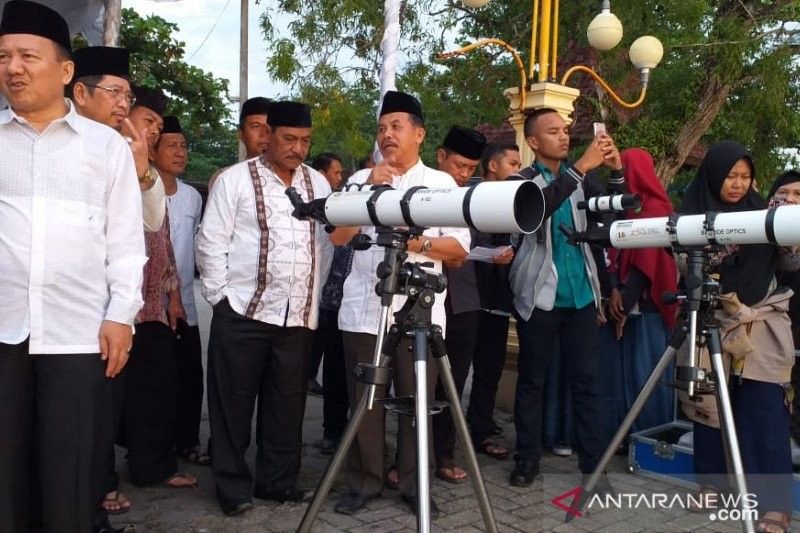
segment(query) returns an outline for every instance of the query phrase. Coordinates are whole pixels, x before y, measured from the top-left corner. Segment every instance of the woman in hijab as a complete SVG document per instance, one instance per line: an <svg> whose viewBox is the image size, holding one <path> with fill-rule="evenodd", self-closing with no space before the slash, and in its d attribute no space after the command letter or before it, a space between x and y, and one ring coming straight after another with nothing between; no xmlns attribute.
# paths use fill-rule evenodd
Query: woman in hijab
<svg viewBox="0 0 800 533"><path fill-rule="evenodd" d="M608 309L612 323L603 333L604 345L610 360L608 366L613 375L606 379L612 403L614 431L630 408L667 346L670 334L676 323L676 306L664 304L662 294L677 291L677 268L671 251L663 247L622 250L610 249L608 253L609 267L614 287L611 292ZM669 216L673 211L671 203L660 181L656 175L652 156L640 147L623 151L622 158L630 193L641 196L641 207L634 212L628 212L626 218L634 219ZM674 417L674 393L665 380L653 392L634 424L632 431L638 431L670 422ZM671 376L671 371L663 376Z"/></svg>
<svg viewBox="0 0 800 533"><path fill-rule="evenodd" d="M790 377L794 356L788 311L791 291L779 286L775 274L780 270L799 270L800 262L792 247L781 248L770 244L724 246L712 256L710 263L721 284L720 308L714 313L719 322L734 418L749 491L756 494L759 513L758 531L779 532L788 530L792 507L791 475L792 471L789 440L789 419ZM743 146L733 141L722 141L710 147L686 193L680 211L683 215L713 212L735 212L764 209L768 206L755 190L755 168L751 157ZM716 404L708 395L701 401L693 401L681 392L682 410L694 423L694 448L695 470L705 493L725 488L726 468ZM700 366L710 368L707 350L700 349Z"/></svg>

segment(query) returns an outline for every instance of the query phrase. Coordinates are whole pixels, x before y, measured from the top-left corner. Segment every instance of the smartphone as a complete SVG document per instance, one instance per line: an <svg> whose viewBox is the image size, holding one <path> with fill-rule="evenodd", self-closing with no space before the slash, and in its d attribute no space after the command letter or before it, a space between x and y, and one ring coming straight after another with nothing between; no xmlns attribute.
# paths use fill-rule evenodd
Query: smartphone
<svg viewBox="0 0 800 533"><path fill-rule="evenodd" d="M607 134L606 127L604 123L596 122L594 123L593 124L593 132L595 137L602 134Z"/></svg>

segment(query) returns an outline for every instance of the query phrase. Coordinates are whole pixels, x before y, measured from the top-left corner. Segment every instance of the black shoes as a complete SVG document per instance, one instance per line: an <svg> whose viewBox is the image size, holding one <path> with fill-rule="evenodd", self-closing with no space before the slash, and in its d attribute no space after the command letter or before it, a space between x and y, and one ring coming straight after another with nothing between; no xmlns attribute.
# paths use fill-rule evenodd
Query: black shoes
<svg viewBox="0 0 800 533"><path fill-rule="evenodd" d="M417 515L418 502L418 498L415 496L410 496L402 493L401 497L402 501L409 507L413 514ZM431 497L430 504L430 516L431 520L435 520L440 515L440 510L438 506L435 501Z"/></svg>
<svg viewBox="0 0 800 533"><path fill-rule="evenodd" d="M238 516L243 514L253 509L254 507L253 503L247 499L243 499L238 501L222 507L223 513L228 516Z"/></svg>
<svg viewBox="0 0 800 533"><path fill-rule="evenodd" d="M294 503L303 502L305 495L305 491L299 490L295 488L289 488L277 490L265 490L262 488L256 487L254 491L254 496L259 499L275 501L281 503L290 502Z"/></svg>
<svg viewBox="0 0 800 533"><path fill-rule="evenodd" d="M381 494L366 496L359 493L351 492L338 500L335 506L335 512L348 515L353 515L362 509L372 500L378 498Z"/></svg>
<svg viewBox="0 0 800 533"><path fill-rule="evenodd" d="M524 459L518 458L516 465L510 476L509 482L512 486L527 487L531 485L535 477L539 472L539 462L533 459Z"/></svg>
<svg viewBox="0 0 800 533"><path fill-rule="evenodd" d="M339 445L340 439L335 439L327 437L323 437L320 447L321 453L325 455L330 455L334 453Z"/></svg>

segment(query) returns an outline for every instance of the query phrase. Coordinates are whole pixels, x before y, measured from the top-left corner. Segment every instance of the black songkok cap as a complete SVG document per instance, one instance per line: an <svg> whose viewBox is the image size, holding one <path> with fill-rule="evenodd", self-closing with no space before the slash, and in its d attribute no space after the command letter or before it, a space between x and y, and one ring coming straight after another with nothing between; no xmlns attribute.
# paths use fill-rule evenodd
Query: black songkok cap
<svg viewBox="0 0 800 533"><path fill-rule="evenodd" d="M50 40L64 48L67 52L71 52L71 42L69 28L63 17L56 11L39 3L22 0L11 0L5 4L0 25L0 35L13 34L28 34L40 36Z"/></svg>
<svg viewBox="0 0 800 533"><path fill-rule="evenodd" d="M163 116L164 125L161 134L168 134L172 133L183 134L179 119L174 116Z"/></svg>
<svg viewBox="0 0 800 533"><path fill-rule="evenodd" d="M468 159L475 160L480 160L483 154L486 143L486 139L484 135L475 130L458 126L452 126L444 140L442 146Z"/></svg>
<svg viewBox="0 0 800 533"><path fill-rule="evenodd" d="M75 63L75 80L85 76L97 76L110 75L128 79L130 78L129 71L129 53L127 49L123 48L100 46L88 47L77 50L73 53L73 59Z"/></svg>
<svg viewBox="0 0 800 533"><path fill-rule="evenodd" d="M311 128L312 124L311 111L309 106L302 103L290 101L282 101L278 102L272 102L269 106L267 112L267 121L270 128L274 129L280 127Z"/></svg>
<svg viewBox="0 0 800 533"><path fill-rule="evenodd" d="M391 113L398 112L404 112L419 117L420 120L424 120L421 103L414 97L406 93L395 91L387 91L384 96L382 106L380 112L380 116Z"/></svg>
<svg viewBox="0 0 800 533"><path fill-rule="evenodd" d="M243 124L246 117L253 115L268 115L268 110L271 100L263 97L255 97L247 100L242 104L240 115L240 124Z"/></svg>
<svg viewBox="0 0 800 533"><path fill-rule="evenodd" d="M145 107L153 111L159 115L163 116L167 103L167 97L159 90L141 86L133 86L132 89L136 98L136 102L134 107Z"/></svg>

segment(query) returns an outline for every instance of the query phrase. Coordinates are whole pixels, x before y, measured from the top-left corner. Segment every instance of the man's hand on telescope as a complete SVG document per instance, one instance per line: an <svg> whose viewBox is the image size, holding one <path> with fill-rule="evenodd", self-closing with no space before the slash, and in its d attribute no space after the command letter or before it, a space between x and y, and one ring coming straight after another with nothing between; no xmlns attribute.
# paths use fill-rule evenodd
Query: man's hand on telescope
<svg viewBox="0 0 800 533"><path fill-rule="evenodd" d="M383 160L374 167L367 180L366 183L380 185L392 185L395 177L399 176L400 172L385 160Z"/></svg>

